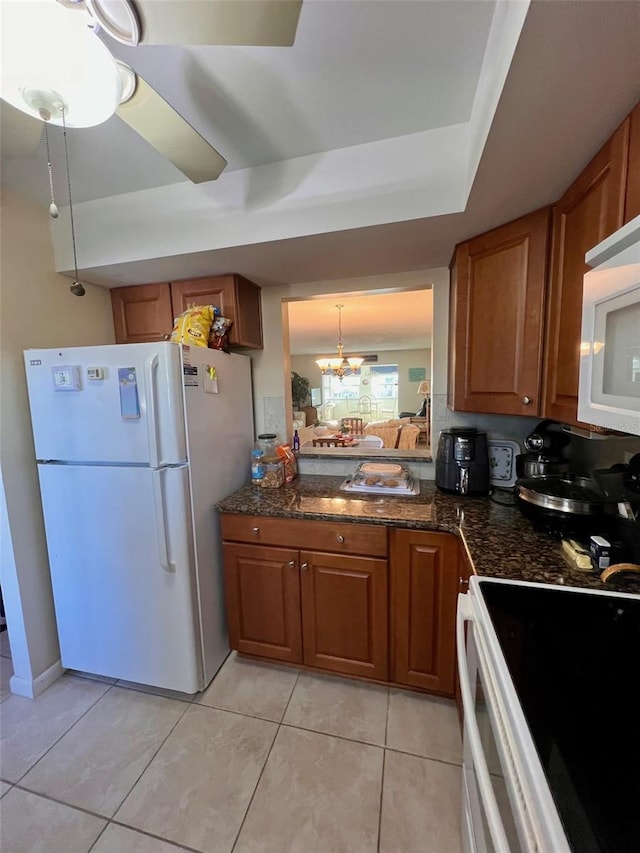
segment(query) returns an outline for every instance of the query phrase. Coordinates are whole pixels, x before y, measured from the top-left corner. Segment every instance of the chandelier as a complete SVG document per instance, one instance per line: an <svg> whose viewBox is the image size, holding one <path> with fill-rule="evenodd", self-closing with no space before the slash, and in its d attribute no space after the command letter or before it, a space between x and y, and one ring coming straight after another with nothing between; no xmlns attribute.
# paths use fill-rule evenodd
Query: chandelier
<svg viewBox="0 0 640 853"><path fill-rule="evenodd" d="M341 311L344 305L336 305L338 312L338 332L337 357L331 358L321 358L316 360L316 363L320 369L322 374L330 373L338 377L341 383L345 375L357 374L364 360L362 357L345 357L343 353L342 333L341 324Z"/></svg>

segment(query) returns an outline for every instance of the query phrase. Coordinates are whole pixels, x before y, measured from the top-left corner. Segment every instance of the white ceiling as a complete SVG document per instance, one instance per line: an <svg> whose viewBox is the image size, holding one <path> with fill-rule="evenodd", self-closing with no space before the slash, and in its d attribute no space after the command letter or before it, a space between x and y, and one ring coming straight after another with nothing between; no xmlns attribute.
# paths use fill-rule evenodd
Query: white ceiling
<svg viewBox="0 0 640 853"><path fill-rule="evenodd" d="M345 356L389 350L430 348L431 343L433 312L432 290L412 290L395 293L360 294L356 296L341 295L328 298L317 297L287 303L289 323L289 350L292 355L335 355L337 351L339 313L336 305L342 305L342 338Z"/></svg>
<svg viewBox="0 0 640 853"><path fill-rule="evenodd" d="M227 175L298 157L462 123L469 120L483 63L485 72L495 58L485 50L495 3L483 0L304 0L295 44L292 48L204 47L124 47L110 43L113 54L126 59L229 160ZM272 239L258 238L213 249L107 262L85 269L87 280L108 286L236 271L264 285L323 280L446 266L455 243L556 199L640 97L640 4L634 0L534 0L530 6L464 211L426 217L409 212L370 227L335 226L335 230ZM172 184L185 186L183 176L116 117L99 127L69 132L74 203ZM37 159L2 160L2 185L48 205L46 162L42 148ZM60 167L61 139L53 140L57 193L64 203L65 175Z"/></svg>
<svg viewBox="0 0 640 853"><path fill-rule="evenodd" d="M456 0L452 2L428 2L424 0L304 0L293 47L155 46L124 47L102 34L113 55L129 63L228 160L228 172L464 122L469 118L495 3L491 0ZM97 128L68 131L73 164L74 202L187 180L116 116ZM13 160L7 182L43 202L47 199L46 154L43 141L36 161ZM61 142L61 133L54 127L51 134ZM64 175L56 182L62 192Z"/></svg>

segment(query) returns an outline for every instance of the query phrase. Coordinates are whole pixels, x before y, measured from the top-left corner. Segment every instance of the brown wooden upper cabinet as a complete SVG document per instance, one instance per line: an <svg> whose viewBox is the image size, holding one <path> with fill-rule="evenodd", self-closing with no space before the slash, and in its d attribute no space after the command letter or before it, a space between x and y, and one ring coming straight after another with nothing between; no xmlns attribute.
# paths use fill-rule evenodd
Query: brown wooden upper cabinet
<svg viewBox="0 0 640 853"><path fill-rule="evenodd" d="M161 340L172 331L174 317L183 312L191 304L210 304L220 308L222 315L234 320L229 332L229 346L238 348L261 349L263 345L260 290L259 286L240 275L222 275L202 278L111 289L111 295L117 344Z"/></svg>
<svg viewBox="0 0 640 853"><path fill-rule="evenodd" d="M585 262L585 253L622 225L624 220L630 120L628 117L573 183L553 208L552 260L547 302L545 347L543 416L568 424L577 425L577 402L579 371L583 277L588 268Z"/></svg>
<svg viewBox="0 0 640 853"><path fill-rule="evenodd" d="M540 397L544 304L550 210L544 208L456 246L452 268L450 314L450 345L449 384L449 403L456 410L486 413L536 415L541 413Z"/></svg>
<svg viewBox="0 0 640 853"><path fill-rule="evenodd" d="M171 282L171 300L174 317L186 310L189 304L212 305L220 308L222 316L228 317L234 322L229 331L229 346L257 349L261 349L263 345L261 311L260 286L239 275L226 275Z"/></svg>
<svg viewBox="0 0 640 853"><path fill-rule="evenodd" d="M542 209L457 246L451 266L448 403L453 409L481 413L539 415L572 425L588 426L577 421L577 402L583 278L586 271L585 253L640 213L640 107L639 103L553 207L550 227L548 209Z"/></svg>
<svg viewBox="0 0 640 853"><path fill-rule="evenodd" d="M630 115L628 168L627 173L627 185L625 203L625 211L624 222L628 222L640 214L640 103L638 103Z"/></svg>
<svg viewBox="0 0 640 853"><path fill-rule="evenodd" d="M168 283L153 284L111 289L111 295L116 343L137 343L162 340L165 335L171 333L173 323L170 288Z"/></svg>

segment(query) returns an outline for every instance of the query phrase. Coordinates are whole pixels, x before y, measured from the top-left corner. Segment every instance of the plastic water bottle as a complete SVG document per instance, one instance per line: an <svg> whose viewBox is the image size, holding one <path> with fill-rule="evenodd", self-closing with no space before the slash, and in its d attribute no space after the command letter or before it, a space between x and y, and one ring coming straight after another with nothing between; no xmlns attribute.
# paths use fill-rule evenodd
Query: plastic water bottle
<svg viewBox="0 0 640 853"><path fill-rule="evenodd" d="M260 486L264 477L264 464L263 462L264 454L263 450L259 448L254 448L251 453L251 480L252 484Z"/></svg>

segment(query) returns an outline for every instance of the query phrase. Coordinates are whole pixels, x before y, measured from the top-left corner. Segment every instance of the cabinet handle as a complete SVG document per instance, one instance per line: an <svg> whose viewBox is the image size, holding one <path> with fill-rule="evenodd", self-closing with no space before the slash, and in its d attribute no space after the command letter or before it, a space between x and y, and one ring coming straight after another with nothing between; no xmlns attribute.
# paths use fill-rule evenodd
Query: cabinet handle
<svg viewBox="0 0 640 853"><path fill-rule="evenodd" d="M460 576L459 580L459 584L461 588L468 587L469 585L469 579L464 577Z"/></svg>
<svg viewBox="0 0 640 853"><path fill-rule="evenodd" d="M337 535L337 542L341 544L343 544L345 540L345 539L343 535Z"/></svg>
<svg viewBox="0 0 640 853"><path fill-rule="evenodd" d="M295 560L290 560L288 564L289 568L295 568Z"/></svg>
<svg viewBox="0 0 640 853"><path fill-rule="evenodd" d="M532 401L530 397L525 395L522 399L522 403L525 405L530 405Z"/></svg>
<svg viewBox="0 0 640 853"><path fill-rule="evenodd" d="M252 532L256 535L258 535L260 531L260 528L257 526L252 528Z"/></svg>
<svg viewBox="0 0 640 853"><path fill-rule="evenodd" d="M308 561L307 563L306 561L301 564L301 568L304 572L305 571L308 569Z"/></svg>

